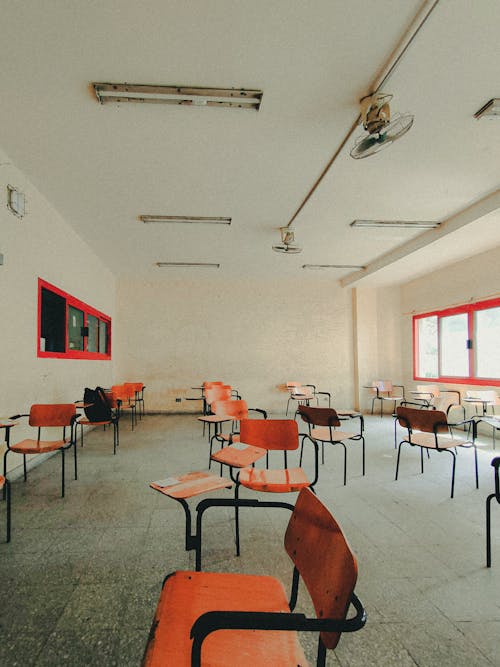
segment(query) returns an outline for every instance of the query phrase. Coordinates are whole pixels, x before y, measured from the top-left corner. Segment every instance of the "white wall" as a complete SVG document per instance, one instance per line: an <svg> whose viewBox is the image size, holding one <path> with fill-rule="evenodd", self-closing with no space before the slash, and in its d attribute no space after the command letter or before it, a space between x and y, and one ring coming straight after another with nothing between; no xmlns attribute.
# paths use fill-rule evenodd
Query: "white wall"
<svg viewBox="0 0 500 667"><path fill-rule="evenodd" d="M334 404L351 405L353 397L351 290L341 288L326 276L300 278L296 281L270 282L264 278L248 280L244 277L227 281L206 271L173 273L180 270L166 269L156 282L119 280L117 294L116 356L116 376L119 381L143 381L146 385L147 409L161 411L193 411L198 405L184 401L176 403L174 398L197 394L191 389L205 380L222 380L238 388L251 407L261 407L277 413L285 409L287 395L277 387L290 380L313 383L318 389L334 392Z"/></svg>
<svg viewBox="0 0 500 667"><path fill-rule="evenodd" d="M115 313L115 279L86 244L61 217L21 172L10 161L6 155L0 152L0 251L4 256L4 265L0 267L0 311L2 318L0 356L1 381L0 388L0 413L1 417L28 412L31 404L38 402L72 402L82 396L84 386L110 385L113 377L113 361L98 361L37 358L37 312L38 276L112 317ZM7 209L7 184L15 186L26 194L26 216L20 220ZM21 439L28 430L20 425L12 430L12 442ZM20 463L12 453L9 457L9 468Z"/></svg>

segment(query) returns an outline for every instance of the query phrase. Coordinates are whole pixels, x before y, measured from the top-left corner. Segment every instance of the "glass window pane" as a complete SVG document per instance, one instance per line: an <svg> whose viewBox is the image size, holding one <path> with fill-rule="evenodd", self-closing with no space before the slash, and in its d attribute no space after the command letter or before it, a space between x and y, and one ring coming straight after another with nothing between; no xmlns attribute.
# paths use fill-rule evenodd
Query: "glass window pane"
<svg viewBox="0 0 500 667"><path fill-rule="evenodd" d="M65 352L65 330L66 300L61 296L45 288L41 288L41 331L40 350L48 352Z"/></svg>
<svg viewBox="0 0 500 667"><path fill-rule="evenodd" d="M82 329L84 325L84 315L83 311L69 305L68 312L68 330L69 350L84 350L84 339L82 335Z"/></svg>
<svg viewBox="0 0 500 667"><path fill-rule="evenodd" d="M106 354L107 352L107 342L108 338L107 323L99 319L99 353Z"/></svg>
<svg viewBox="0 0 500 667"><path fill-rule="evenodd" d="M500 378L500 309L499 307L477 311L475 315L475 326L476 338L475 342L476 368L476 376L484 378Z"/></svg>
<svg viewBox="0 0 500 667"><path fill-rule="evenodd" d="M431 317L421 318L417 320L417 334L418 338L417 363L418 364L417 373L418 377L434 378L438 377L438 319L436 315Z"/></svg>
<svg viewBox="0 0 500 667"><path fill-rule="evenodd" d="M92 315L88 315L87 320L88 331L87 348L87 352L98 352L99 321L98 318Z"/></svg>
<svg viewBox="0 0 500 667"><path fill-rule="evenodd" d="M467 347L468 333L468 315L464 313L440 318L440 349L441 367L440 371L442 376L455 377L469 377L469 356Z"/></svg>

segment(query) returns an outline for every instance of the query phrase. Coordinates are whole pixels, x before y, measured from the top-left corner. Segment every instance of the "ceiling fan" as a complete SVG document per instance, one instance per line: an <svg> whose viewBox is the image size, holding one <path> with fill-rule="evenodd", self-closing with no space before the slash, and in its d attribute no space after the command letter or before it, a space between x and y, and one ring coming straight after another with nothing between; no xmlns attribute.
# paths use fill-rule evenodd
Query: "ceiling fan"
<svg viewBox="0 0 500 667"><path fill-rule="evenodd" d="M290 227L282 227L278 229L280 229L282 245L273 245L272 248L275 252L294 254L300 253L303 249L293 244L295 239L294 233L294 229Z"/></svg>
<svg viewBox="0 0 500 667"><path fill-rule="evenodd" d="M376 153L385 148L401 137L412 127L414 119L413 114L395 114L391 121L389 102L392 98L391 94L376 93L361 100L361 117L363 128L368 134L359 137L350 152L351 157L358 159L367 157Z"/></svg>

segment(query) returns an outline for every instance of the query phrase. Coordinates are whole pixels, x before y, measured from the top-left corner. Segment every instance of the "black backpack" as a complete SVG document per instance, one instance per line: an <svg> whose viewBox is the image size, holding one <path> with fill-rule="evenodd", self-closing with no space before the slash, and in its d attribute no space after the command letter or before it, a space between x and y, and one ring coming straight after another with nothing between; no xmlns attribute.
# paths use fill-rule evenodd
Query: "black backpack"
<svg viewBox="0 0 500 667"><path fill-rule="evenodd" d="M113 414L104 390L98 386L95 389L85 388L84 393L84 403L90 404L89 406L84 408L85 415L89 422L95 422L111 421L113 418Z"/></svg>

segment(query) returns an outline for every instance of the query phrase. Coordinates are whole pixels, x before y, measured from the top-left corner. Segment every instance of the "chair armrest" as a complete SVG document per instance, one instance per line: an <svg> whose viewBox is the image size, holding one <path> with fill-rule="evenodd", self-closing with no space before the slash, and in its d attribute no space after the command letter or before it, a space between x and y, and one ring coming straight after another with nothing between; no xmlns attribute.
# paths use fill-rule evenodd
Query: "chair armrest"
<svg viewBox="0 0 500 667"><path fill-rule="evenodd" d="M267 413L265 410L256 408L248 408L248 411L254 411L259 413L262 414L262 415L264 419L267 419Z"/></svg>
<svg viewBox="0 0 500 667"><path fill-rule="evenodd" d="M491 462L491 467L492 465L495 469L495 471L497 474L500 466L500 457L495 457Z"/></svg>
<svg viewBox="0 0 500 667"><path fill-rule="evenodd" d="M265 501L257 499L243 499L234 497L232 498L206 498L200 501L196 507L196 520L195 571L201 571L202 526L202 521L205 511L212 507L277 507L290 510L292 513L294 509L294 505L281 501Z"/></svg>
<svg viewBox="0 0 500 667"><path fill-rule="evenodd" d="M354 592L351 597L351 601L357 611L356 616L346 619L323 619L311 618L299 613L236 611L212 611L204 613L196 620L191 629L190 636L193 640L191 667L201 667L201 649L203 640L212 632L223 629L253 630L257 629L282 631L331 632L353 632L362 628L366 622L366 612ZM237 655L234 662L237 663Z"/></svg>
<svg viewBox="0 0 500 667"><path fill-rule="evenodd" d="M11 417L10 415L9 420L14 420L18 419L22 417L29 417L29 414L17 414L12 416Z"/></svg>
<svg viewBox="0 0 500 667"><path fill-rule="evenodd" d="M331 394L330 392L322 391L317 391L316 394L319 395L325 395L331 398Z"/></svg>
<svg viewBox="0 0 500 667"><path fill-rule="evenodd" d="M404 399L405 397L405 389L403 385L396 384L392 384L393 388L397 387L402 389L402 393Z"/></svg>

